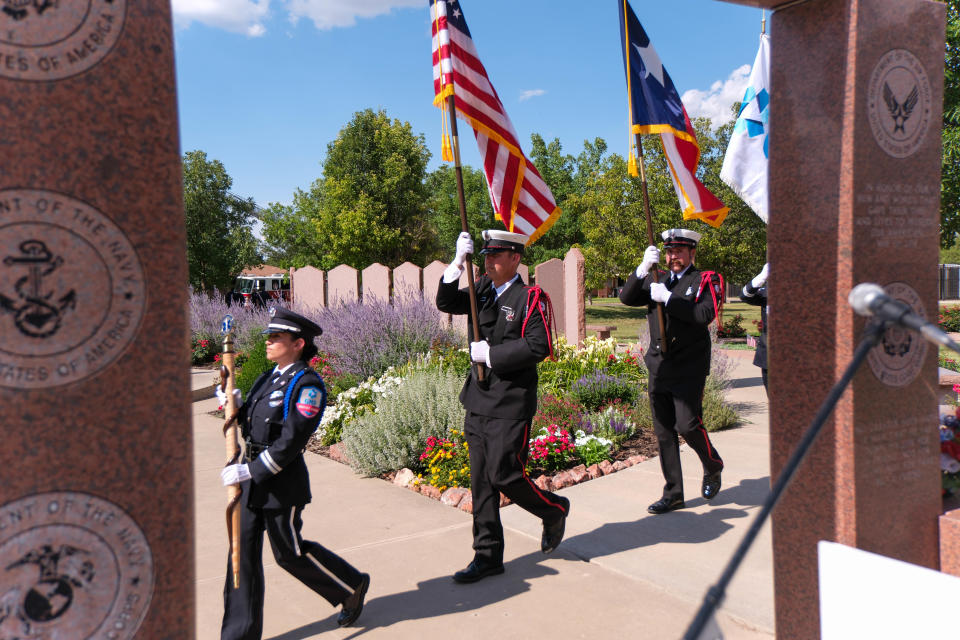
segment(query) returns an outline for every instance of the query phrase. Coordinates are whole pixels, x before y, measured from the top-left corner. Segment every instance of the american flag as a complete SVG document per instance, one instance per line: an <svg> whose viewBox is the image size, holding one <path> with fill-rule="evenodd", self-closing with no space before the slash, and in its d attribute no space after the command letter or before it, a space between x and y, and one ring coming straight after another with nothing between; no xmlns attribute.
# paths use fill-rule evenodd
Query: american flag
<svg viewBox="0 0 960 640"><path fill-rule="evenodd" d="M532 162L528 160L522 151L512 124L479 58L458 0L430 0L432 29L432 54L435 94L434 105L446 110L448 96L454 95L457 115L471 126L476 137L494 211L509 231L531 236L528 245L547 232L561 213L549 189Z"/></svg>

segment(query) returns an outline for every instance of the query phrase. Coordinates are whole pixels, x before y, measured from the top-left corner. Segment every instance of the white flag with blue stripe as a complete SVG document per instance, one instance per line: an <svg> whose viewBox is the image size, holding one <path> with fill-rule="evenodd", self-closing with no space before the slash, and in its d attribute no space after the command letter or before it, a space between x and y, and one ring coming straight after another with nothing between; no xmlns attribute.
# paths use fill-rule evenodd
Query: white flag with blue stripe
<svg viewBox="0 0 960 640"><path fill-rule="evenodd" d="M736 122L733 129L720 174L721 179L731 187L757 214L764 222L768 222L768 195L770 51L769 36L761 33L759 48Z"/></svg>

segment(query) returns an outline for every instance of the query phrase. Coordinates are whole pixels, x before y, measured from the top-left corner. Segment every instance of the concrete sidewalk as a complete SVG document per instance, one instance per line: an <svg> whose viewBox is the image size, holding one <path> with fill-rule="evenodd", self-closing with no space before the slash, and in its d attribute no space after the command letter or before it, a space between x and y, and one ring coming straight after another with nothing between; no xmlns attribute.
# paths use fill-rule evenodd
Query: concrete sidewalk
<svg viewBox="0 0 960 640"><path fill-rule="evenodd" d="M348 467L307 452L314 501L304 511L303 536L321 543L373 576L363 613L354 628L337 628L336 609L276 566L269 549L264 556L266 583L264 639L293 640L324 637L419 638L446 635L459 638L595 638L613 634L652 639L679 639L697 610L708 587L715 583L769 491L769 446L766 396L750 351L729 351L735 384L728 395L746 421L742 427L711 435L726 464L721 492L711 504L699 497L701 469L694 453L683 446L687 509L659 516L648 515L645 507L659 497L663 481L657 459L561 491L572 503L564 543L548 557L539 552L540 522L514 505L501 510L506 539L506 573L471 585L457 585L449 577L472 559L470 515L378 479L359 477ZM219 638L227 547L224 515L225 491L218 480L225 453L220 420L208 414L218 403L213 399L194 403L196 519L197 639ZM729 588L717 620L728 640L773 638L772 542L766 525Z"/></svg>

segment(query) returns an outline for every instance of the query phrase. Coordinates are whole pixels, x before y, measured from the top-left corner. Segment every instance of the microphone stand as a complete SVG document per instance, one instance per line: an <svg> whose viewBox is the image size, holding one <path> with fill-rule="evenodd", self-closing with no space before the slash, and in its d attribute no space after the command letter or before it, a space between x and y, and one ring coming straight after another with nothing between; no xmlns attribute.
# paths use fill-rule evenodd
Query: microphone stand
<svg viewBox="0 0 960 640"><path fill-rule="evenodd" d="M830 390L813 421L785 465L756 517L728 563L717 583L709 588L697 613L684 635L682 640L707 640L707 636L701 637L713 613L723 601L727 587L763 525L792 479L850 381L871 349L878 344L889 323L872 319L866 326L863 337L850 363L841 377Z"/></svg>

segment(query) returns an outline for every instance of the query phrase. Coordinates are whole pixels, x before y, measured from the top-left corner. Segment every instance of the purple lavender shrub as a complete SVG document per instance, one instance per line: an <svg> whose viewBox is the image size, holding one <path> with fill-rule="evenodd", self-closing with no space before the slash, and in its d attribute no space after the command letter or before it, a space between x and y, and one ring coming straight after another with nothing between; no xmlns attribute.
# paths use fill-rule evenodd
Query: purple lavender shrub
<svg viewBox="0 0 960 640"><path fill-rule="evenodd" d="M579 378L571 387L571 395L584 406L587 411L595 411L607 403L619 400L627 404L633 404L636 400L638 393L636 383L623 377L609 375L600 371Z"/></svg>
<svg viewBox="0 0 960 640"><path fill-rule="evenodd" d="M443 325L443 316L431 301L424 298L422 294L406 292L395 297L393 305L378 298L361 302L346 302L334 307L319 309L294 307L296 311L317 322L324 330L317 342L318 347L333 358L336 367L364 379L370 376L378 377L390 367L404 365L418 355L429 352L432 348L449 346L458 342L458 336Z"/></svg>
<svg viewBox="0 0 960 640"><path fill-rule="evenodd" d="M250 351L260 338L260 334L269 322L269 309L246 308L240 305L227 303L223 295L217 292L210 294L190 289L189 306L192 339L196 342L201 339L211 340L221 344L221 350L223 337L221 331L222 318L228 313L233 316L235 347L237 351L246 353Z"/></svg>

